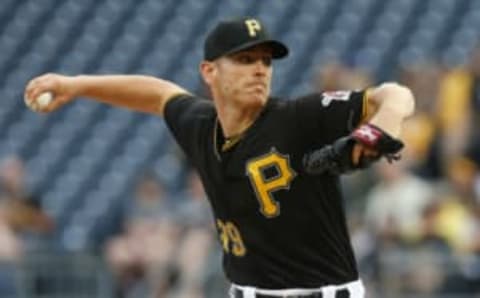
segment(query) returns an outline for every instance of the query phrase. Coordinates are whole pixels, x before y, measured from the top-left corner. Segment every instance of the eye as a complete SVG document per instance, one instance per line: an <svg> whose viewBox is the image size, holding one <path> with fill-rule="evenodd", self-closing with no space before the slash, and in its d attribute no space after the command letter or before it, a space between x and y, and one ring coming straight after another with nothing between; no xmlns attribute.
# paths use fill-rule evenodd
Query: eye
<svg viewBox="0 0 480 298"><path fill-rule="evenodd" d="M263 64L266 66L270 66L272 63L272 58L269 56L265 56L267 57L263 57L262 60Z"/></svg>
<svg viewBox="0 0 480 298"><path fill-rule="evenodd" d="M272 57L269 55L258 55L244 54L240 54L233 57L234 61L238 62L236 63L247 65L256 63L257 61L261 61L264 65L268 67L272 64Z"/></svg>
<svg viewBox="0 0 480 298"><path fill-rule="evenodd" d="M255 60L250 56L248 55L239 55L236 60L240 63L243 64L250 64L254 63Z"/></svg>

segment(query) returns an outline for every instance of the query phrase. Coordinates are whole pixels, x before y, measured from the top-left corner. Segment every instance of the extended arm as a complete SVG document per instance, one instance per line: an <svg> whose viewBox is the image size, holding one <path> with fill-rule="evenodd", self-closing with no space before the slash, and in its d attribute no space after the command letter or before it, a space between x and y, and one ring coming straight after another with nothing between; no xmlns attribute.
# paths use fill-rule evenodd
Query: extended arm
<svg viewBox="0 0 480 298"><path fill-rule="evenodd" d="M187 91L173 83L168 81L152 77L140 75L91 75L67 76L56 74L45 74L31 80L27 85L25 92L25 99L28 104L35 100L41 94L45 92L51 92L55 95L53 102L47 106L39 109L39 112L50 112L80 96L88 98L115 106L153 114L163 114L163 110L167 101L177 94L188 93Z"/></svg>

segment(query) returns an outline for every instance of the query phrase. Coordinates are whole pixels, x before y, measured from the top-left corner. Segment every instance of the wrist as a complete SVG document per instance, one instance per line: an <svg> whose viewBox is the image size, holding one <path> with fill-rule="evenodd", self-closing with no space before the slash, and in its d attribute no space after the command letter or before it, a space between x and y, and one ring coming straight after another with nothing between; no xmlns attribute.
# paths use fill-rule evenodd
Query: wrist
<svg viewBox="0 0 480 298"><path fill-rule="evenodd" d="M85 75L77 75L75 76L69 76L65 77L65 84L66 88L65 92L73 97L82 96L84 96L88 94L89 86L88 88L89 82L89 76Z"/></svg>

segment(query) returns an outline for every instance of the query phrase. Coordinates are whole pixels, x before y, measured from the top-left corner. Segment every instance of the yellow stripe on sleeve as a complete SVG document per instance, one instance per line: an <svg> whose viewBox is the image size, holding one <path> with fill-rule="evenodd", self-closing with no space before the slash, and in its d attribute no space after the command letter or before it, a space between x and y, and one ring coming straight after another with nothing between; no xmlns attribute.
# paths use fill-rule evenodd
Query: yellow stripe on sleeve
<svg viewBox="0 0 480 298"><path fill-rule="evenodd" d="M369 106L369 96L370 90L369 88L364 91L364 92L362 100L362 106L361 123L367 121L370 115L369 114L370 110L368 106Z"/></svg>

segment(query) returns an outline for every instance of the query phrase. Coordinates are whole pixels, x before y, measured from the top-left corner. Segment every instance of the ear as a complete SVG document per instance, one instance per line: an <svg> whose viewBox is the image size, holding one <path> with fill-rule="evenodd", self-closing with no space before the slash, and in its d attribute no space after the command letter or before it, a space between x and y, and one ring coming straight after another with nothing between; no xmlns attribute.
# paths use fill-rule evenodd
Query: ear
<svg viewBox="0 0 480 298"><path fill-rule="evenodd" d="M207 61L202 61L200 65L200 72L205 83L210 86L212 83L216 72L216 68L213 62Z"/></svg>

